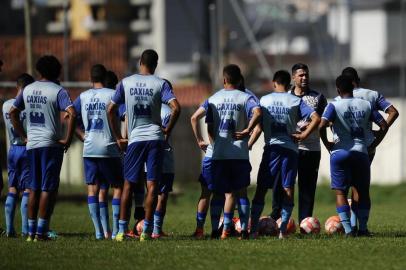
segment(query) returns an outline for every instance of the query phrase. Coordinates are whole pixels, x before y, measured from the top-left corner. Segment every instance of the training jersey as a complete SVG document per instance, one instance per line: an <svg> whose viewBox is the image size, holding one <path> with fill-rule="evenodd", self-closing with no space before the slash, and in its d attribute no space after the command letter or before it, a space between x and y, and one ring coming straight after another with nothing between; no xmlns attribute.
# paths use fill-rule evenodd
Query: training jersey
<svg viewBox="0 0 406 270"><path fill-rule="evenodd" d="M142 75L136 74L125 78L120 82L112 99L112 102L119 105L125 103L128 120L127 125L129 144L140 141L161 140L165 140L161 128L161 119L160 115L161 111L161 104L163 103L167 104L175 98L173 91L167 82L160 78L154 75Z"/></svg>
<svg viewBox="0 0 406 270"><path fill-rule="evenodd" d="M303 96L299 96L295 95L294 90L290 90L289 93L301 98L305 103L321 116L327 104L327 101L323 94L311 89L309 89ZM318 130L314 130L304 141L299 142L299 150L312 151L321 151L320 142L320 138ZM297 130L299 131L309 124L310 118L307 117L300 120L297 125Z"/></svg>
<svg viewBox="0 0 406 270"><path fill-rule="evenodd" d="M115 92L113 89L101 88L99 89L90 89L81 93L79 97L73 103L79 120L83 123L85 133L84 138L83 157L120 157L120 152L108 122L107 111L108 106Z"/></svg>
<svg viewBox="0 0 406 270"><path fill-rule="evenodd" d="M336 100L328 104L322 116L326 120L333 123L332 127L334 143L333 151L341 149L349 151L356 151L368 154L367 148L368 147L366 133L369 128L370 122L373 121L378 124L384 120L377 110L372 110L371 104L367 101L357 98L345 98L343 99Z"/></svg>
<svg viewBox="0 0 406 270"><path fill-rule="evenodd" d="M206 101L207 103L206 118L206 122L213 125L213 133L214 137L212 158L214 160L237 159L249 159L248 146L248 137L238 141L234 137L234 132L241 131L246 128L252 115L252 109L259 107L259 105L252 96L240 90L229 90L221 89Z"/></svg>
<svg viewBox="0 0 406 270"><path fill-rule="evenodd" d="M293 140L291 135L296 132L297 124L301 119L310 118L314 110L310 107L300 98L289 93L273 92L261 98L260 103L263 114L262 119L262 125L264 133L265 145L277 145L298 152L298 145Z"/></svg>
<svg viewBox="0 0 406 270"><path fill-rule="evenodd" d="M71 100L67 91L59 85L50 81L37 81L28 85L27 85L16 99L13 105L21 111L25 110L27 118L27 139L28 141L26 146L27 150L43 147L62 147L58 142L62 136L60 111L66 111L68 107L72 106Z"/></svg>
<svg viewBox="0 0 406 270"><path fill-rule="evenodd" d="M23 140L20 136L20 135L16 133L12 124L9 112L13 105L15 101L15 99L10 99L5 102L4 103L2 108L3 112L3 118L4 120L8 138L10 145L25 145ZM26 115L25 111L21 111L20 113L20 117L19 117L25 131L26 131Z"/></svg>

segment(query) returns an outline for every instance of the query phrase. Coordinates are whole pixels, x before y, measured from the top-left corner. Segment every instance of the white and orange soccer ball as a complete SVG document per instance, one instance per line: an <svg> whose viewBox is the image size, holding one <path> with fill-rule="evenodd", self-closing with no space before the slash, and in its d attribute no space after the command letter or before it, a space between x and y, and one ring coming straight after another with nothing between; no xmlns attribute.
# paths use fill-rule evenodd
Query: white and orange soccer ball
<svg viewBox="0 0 406 270"><path fill-rule="evenodd" d="M331 234L342 233L343 231L343 227L340 221L340 220L339 216L331 216L330 219L329 217L325 223L325 230L327 234Z"/></svg>
<svg viewBox="0 0 406 270"><path fill-rule="evenodd" d="M300 224L300 232L303 234L316 234L320 233L320 223L318 219L314 217L308 217L304 219L303 219Z"/></svg>
<svg viewBox="0 0 406 270"><path fill-rule="evenodd" d="M274 219L268 216L263 216L261 217L260 217L258 225L258 234L261 235L272 236L276 236L278 232L278 226Z"/></svg>
<svg viewBox="0 0 406 270"><path fill-rule="evenodd" d="M288 223L287 226L287 234L292 234L296 232L296 224L293 218L290 218ZM278 228L278 230L280 230L281 222L281 218L280 218L276 221Z"/></svg>

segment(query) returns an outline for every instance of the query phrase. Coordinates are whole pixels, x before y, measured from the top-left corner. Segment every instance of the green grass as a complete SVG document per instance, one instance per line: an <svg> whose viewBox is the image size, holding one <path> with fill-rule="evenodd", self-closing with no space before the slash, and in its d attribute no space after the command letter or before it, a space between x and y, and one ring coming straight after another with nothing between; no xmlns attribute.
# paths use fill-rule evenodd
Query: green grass
<svg viewBox="0 0 406 270"><path fill-rule="evenodd" d="M188 236L194 231L195 221L195 207L198 194L198 186L193 185L182 190L182 194L169 203L165 226L165 231L173 233L171 238L143 243L132 241L118 243L111 241L95 241L86 204L82 201L71 202L66 200L66 195L73 195L72 191L61 191L61 200L57 205L51 226L61 235L56 241L33 243L27 243L22 239L0 239L0 269L125 269L129 268L138 269L254 269L344 269L406 269L406 217L405 213L406 197L406 185L372 188L373 208L370 220L370 228L376 235L372 238L364 238L346 239L341 236L329 237L323 233L317 236L305 237L298 234L285 241L270 237L247 241L240 241L233 239L225 241L215 240L193 240ZM318 188L315 214L323 224L328 217L335 214L334 195L325 185ZM269 202L266 206L265 213L270 211ZM210 230L208 218L206 230ZM19 224L18 214L15 223ZM296 210L293 218L297 217Z"/></svg>

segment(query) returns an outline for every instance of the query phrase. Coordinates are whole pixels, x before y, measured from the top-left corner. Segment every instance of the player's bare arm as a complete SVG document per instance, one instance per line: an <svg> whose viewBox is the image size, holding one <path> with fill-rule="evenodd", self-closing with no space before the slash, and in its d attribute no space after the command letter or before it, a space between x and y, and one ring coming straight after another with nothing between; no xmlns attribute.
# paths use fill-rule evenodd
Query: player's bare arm
<svg viewBox="0 0 406 270"><path fill-rule="evenodd" d="M259 122L261 118L262 114L261 108L257 107L252 110L253 115L247 127L243 130L239 132L236 132L234 133L235 139L240 140L248 136L252 132L255 127Z"/></svg>
<svg viewBox="0 0 406 270"><path fill-rule="evenodd" d="M380 127L380 130L375 133L375 138L371 145L368 148L368 150L373 149L375 149L382 141L387 133L389 126L389 125L385 120L378 122L378 126Z"/></svg>
<svg viewBox="0 0 406 270"><path fill-rule="evenodd" d="M251 134L248 142L248 146L249 150L251 150L253 145L255 144L259 137L262 132L262 130L261 123L258 123L255 127Z"/></svg>
<svg viewBox="0 0 406 270"><path fill-rule="evenodd" d="M125 150L128 143L128 140L123 138L119 129L117 121L115 121L116 114L118 109L118 105L112 102L111 102L108 107L107 112L108 121L112 131L113 135L116 139L116 141L121 151Z"/></svg>
<svg viewBox="0 0 406 270"><path fill-rule="evenodd" d="M317 112L313 112L311 116L311 121L305 130L300 133L292 134L292 136L295 140L299 141L303 141L304 140L319 126L321 119L318 113Z"/></svg>
<svg viewBox="0 0 406 270"><path fill-rule="evenodd" d="M84 136L85 134L83 130L80 126L76 126L75 130L75 134L80 141L81 139L82 143L84 140Z"/></svg>
<svg viewBox="0 0 406 270"><path fill-rule="evenodd" d="M168 123L167 127L163 129L166 139L168 139L170 135L172 130L176 124L181 112L181 107L179 103L176 99L172 99L168 104L171 109L172 112Z"/></svg>
<svg viewBox="0 0 406 270"><path fill-rule="evenodd" d="M206 112L204 108L200 107L194 112L194 113L191 117L191 119L190 119L193 132L194 135L200 149L204 151L206 151L207 147L208 147L208 143L205 142L201 134L201 132L199 124L199 120L204 116Z"/></svg>
<svg viewBox="0 0 406 270"><path fill-rule="evenodd" d="M386 120L389 128L395 121L398 118L399 114L398 110L392 105L390 106L389 106L385 112L388 116Z"/></svg>
<svg viewBox="0 0 406 270"><path fill-rule="evenodd" d="M71 106L66 109L66 111L67 115L65 120L67 121L67 129L66 134L64 139L59 140L59 143L63 145L64 147L65 152L67 151L70 146L73 136L75 128L76 117L76 113L74 108L72 107L74 106Z"/></svg>
<svg viewBox="0 0 406 270"><path fill-rule="evenodd" d="M20 113L20 110L17 108L13 106L10 110L9 115L14 129L17 133L18 135L22 137L25 143L27 142L27 137L26 132L25 132L19 117Z"/></svg>
<svg viewBox="0 0 406 270"><path fill-rule="evenodd" d="M331 152L332 147L334 146L334 143L329 141L327 137L327 129L330 125L329 121L325 120L327 119L322 118L319 125L319 131L320 137L324 145L329 152Z"/></svg>

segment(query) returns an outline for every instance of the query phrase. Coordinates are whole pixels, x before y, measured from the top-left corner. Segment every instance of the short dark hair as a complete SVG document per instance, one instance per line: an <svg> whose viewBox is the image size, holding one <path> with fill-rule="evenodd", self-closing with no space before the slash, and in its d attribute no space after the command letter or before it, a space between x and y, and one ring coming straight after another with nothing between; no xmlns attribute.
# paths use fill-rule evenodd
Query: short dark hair
<svg viewBox="0 0 406 270"><path fill-rule="evenodd" d="M350 77L343 75L341 75L336 78L336 86L340 91L341 92L348 93L352 93L354 87L352 83L352 79Z"/></svg>
<svg viewBox="0 0 406 270"><path fill-rule="evenodd" d="M103 84L106 88L115 89L117 84L118 84L118 78L114 72L110 70L108 70L105 75L104 84Z"/></svg>
<svg viewBox="0 0 406 270"><path fill-rule="evenodd" d="M244 92L245 92L246 88L245 84L245 80L244 76L241 75L240 83L239 84L238 89Z"/></svg>
<svg viewBox="0 0 406 270"><path fill-rule="evenodd" d="M94 83L104 83L107 71L105 67L101 64L96 64L94 65L93 65L90 72L91 80Z"/></svg>
<svg viewBox="0 0 406 270"><path fill-rule="evenodd" d="M28 85L34 82L35 81L33 77L27 73L23 73L17 77L16 82L17 83L17 87L20 87L22 89L26 87Z"/></svg>
<svg viewBox="0 0 406 270"><path fill-rule="evenodd" d="M273 81L284 86L286 90L287 89L288 89L290 85L291 80L291 76L288 71L284 70L279 70L277 71L276 71L273 77Z"/></svg>
<svg viewBox="0 0 406 270"><path fill-rule="evenodd" d="M355 68L351 67L347 67L342 70L342 75L344 75L350 78L351 78L352 82L355 82L358 86L360 82L360 79L357 72Z"/></svg>
<svg viewBox="0 0 406 270"><path fill-rule="evenodd" d="M227 83L228 83L234 86L239 86L240 88L241 79L242 81L242 76L240 68L237 65L233 64L229 64L223 68L223 75Z"/></svg>
<svg viewBox="0 0 406 270"><path fill-rule="evenodd" d="M297 63L293 65L292 68L292 76L297 70L302 69L308 71L309 71L309 69L307 65L302 63Z"/></svg>
<svg viewBox="0 0 406 270"><path fill-rule="evenodd" d="M61 65L59 61L55 56L51 55L45 55L41 57L37 61L36 65L36 69L40 74L43 78L53 81L57 80L60 75L62 66Z"/></svg>
<svg viewBox="0 0 406 270"><path fill-rule="evenodd" d="M146 66L150 71L154 72L158 64L158 54L155 50L149 49L148 49L144 51L143 52L141 56L140 63Z"/></svg>

